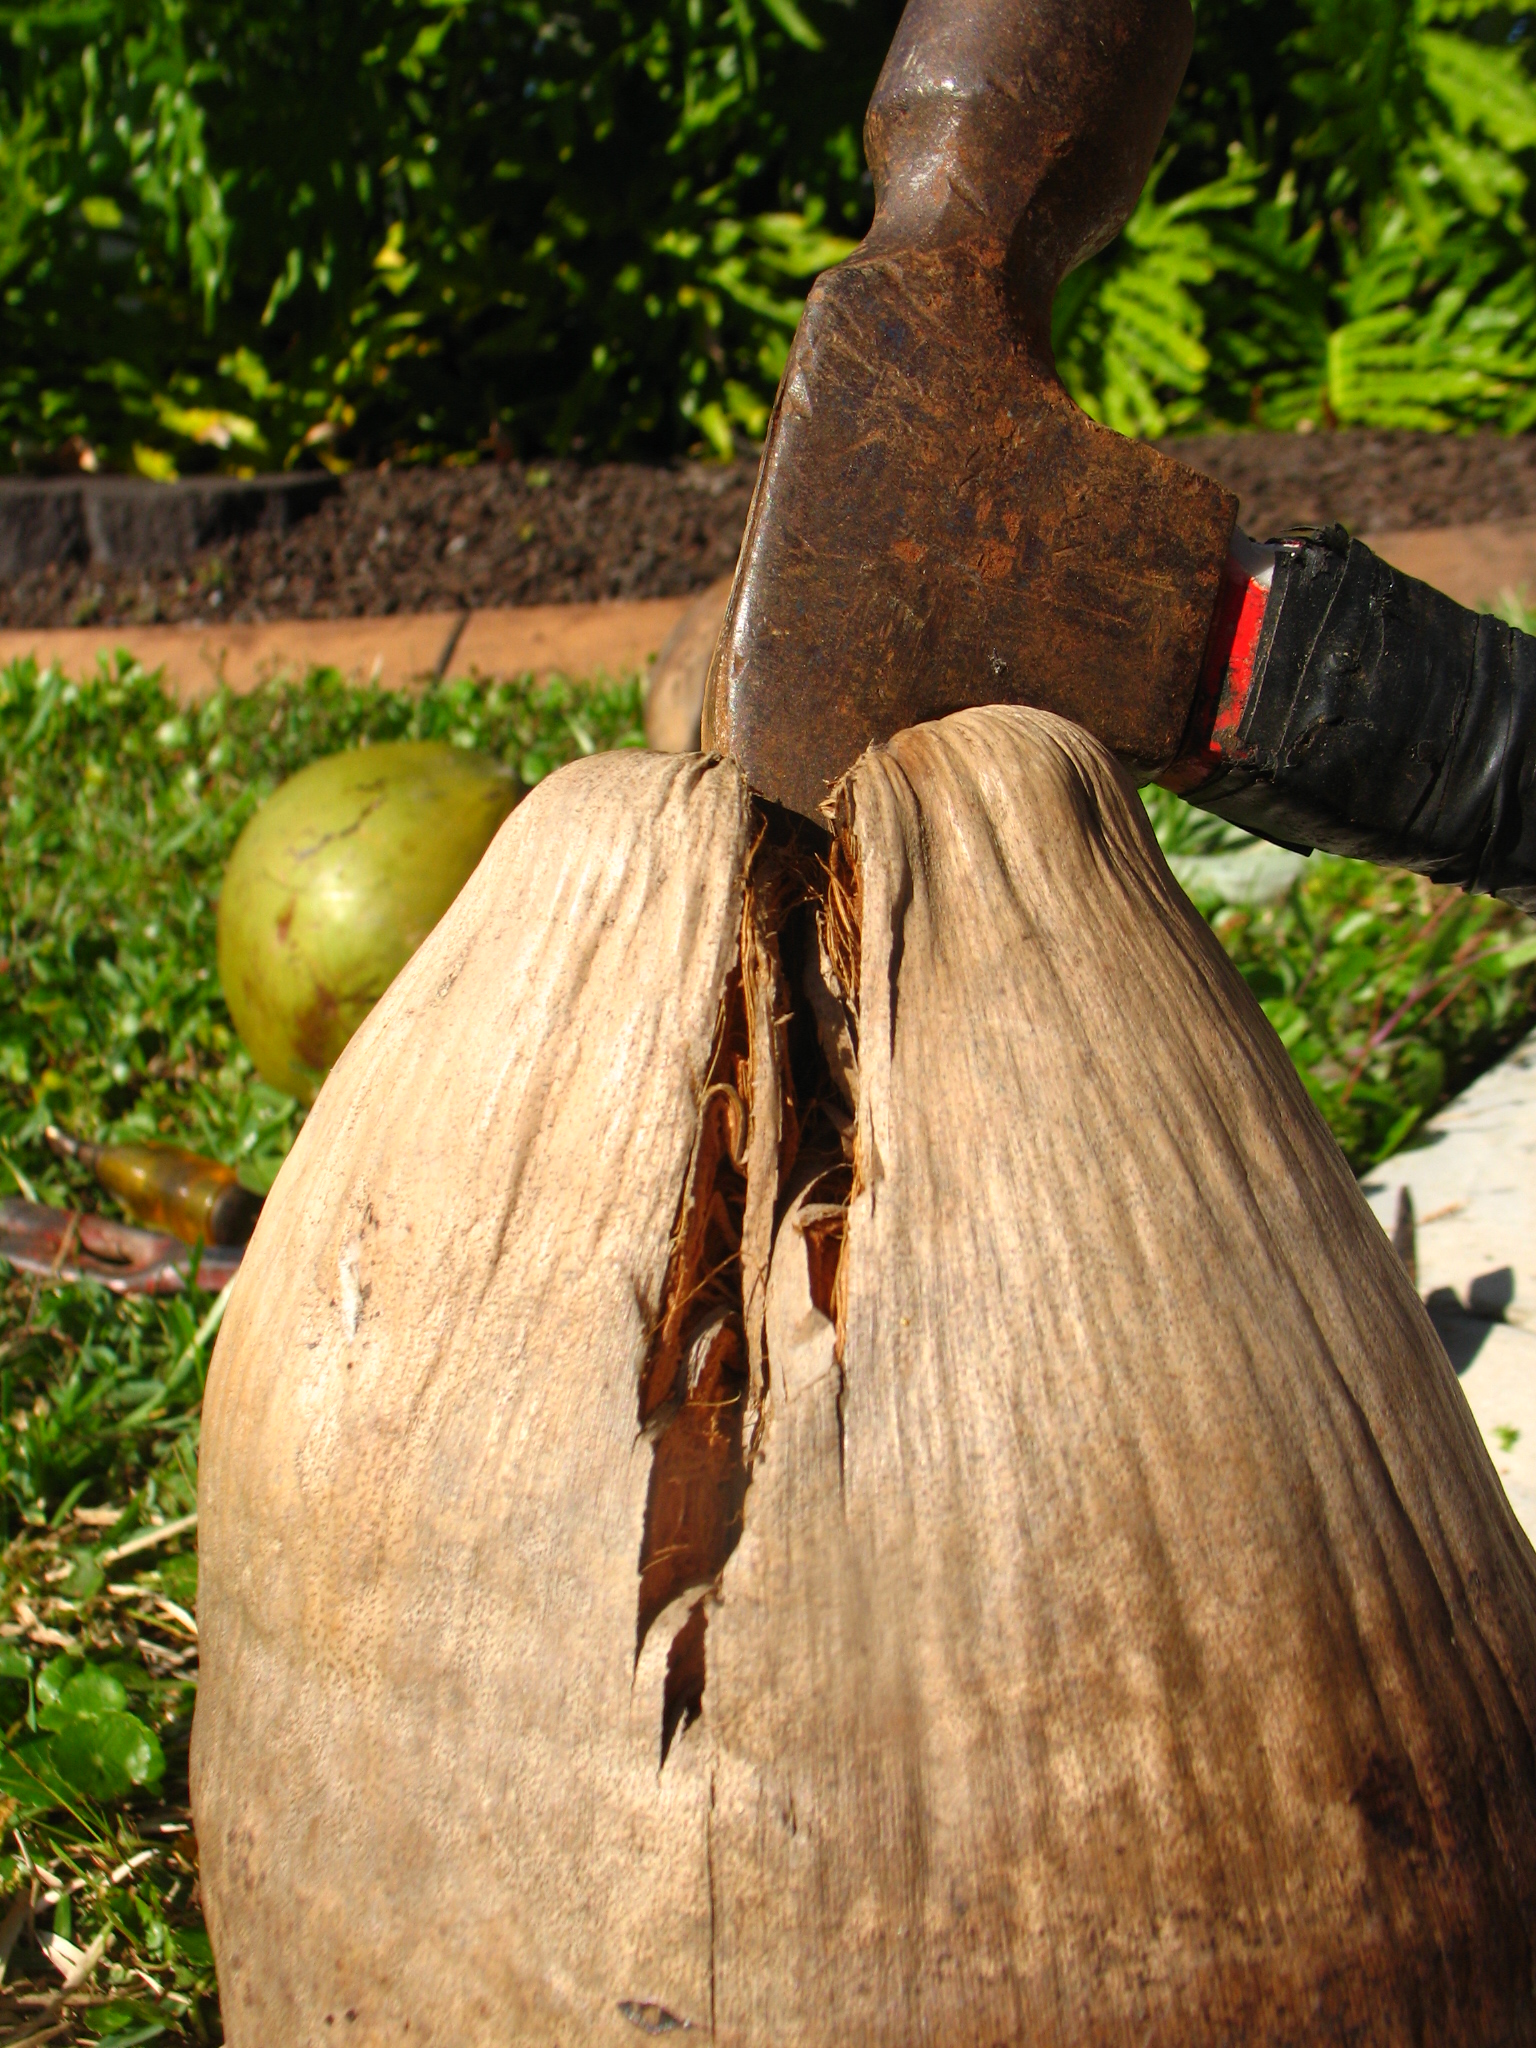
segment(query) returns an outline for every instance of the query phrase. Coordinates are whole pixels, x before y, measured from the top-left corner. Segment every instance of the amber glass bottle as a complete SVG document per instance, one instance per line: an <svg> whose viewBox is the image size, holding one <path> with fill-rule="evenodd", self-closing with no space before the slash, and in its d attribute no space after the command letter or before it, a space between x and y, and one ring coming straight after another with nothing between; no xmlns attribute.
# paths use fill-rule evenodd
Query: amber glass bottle
<svg viewBox="0 0 1536 2048"><path fill-rule="evenodd" d="M50 1126L45 1133L52 1150L83 1165L141 1221L190 1243L200 1239L211 1245L239 1245L249 1239L263 1199L242 1186L233 1168L178 1147L141 1142L95 1145Z"/></svg>

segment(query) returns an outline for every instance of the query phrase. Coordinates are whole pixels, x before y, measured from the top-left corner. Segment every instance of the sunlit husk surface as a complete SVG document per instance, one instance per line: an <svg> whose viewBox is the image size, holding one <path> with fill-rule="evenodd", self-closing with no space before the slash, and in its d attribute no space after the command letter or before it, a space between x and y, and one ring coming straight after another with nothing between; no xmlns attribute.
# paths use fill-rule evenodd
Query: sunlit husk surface
<svg viewBox="0 0 1536 2048"><path fill-rule="evenodd" d="M903 734L844 783L830 848L755 810L729 763L625 754L583 762L542 784L341 1058L269 1200L224 1323L210 1380L202 1449L201 1684L193 1763L203 1881L231 2044L617 2042L686 2025L729 2044L1512 2043L1536 2040L1536 1572L1430 1324L1265 1020L1168 875L1132 790L1093 741L1043 714L980 710Z"/></svg>

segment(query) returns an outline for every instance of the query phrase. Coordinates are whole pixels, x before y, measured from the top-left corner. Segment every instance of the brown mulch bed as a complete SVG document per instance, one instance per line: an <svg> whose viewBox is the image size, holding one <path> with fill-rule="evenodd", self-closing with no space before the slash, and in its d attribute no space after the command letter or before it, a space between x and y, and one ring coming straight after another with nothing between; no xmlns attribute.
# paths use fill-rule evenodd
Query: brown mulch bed
<svg viewBox="0 0 1536 2048"><path fill-rule="evenodd" d="M349 475L338 493L288 530L238 534L165 568L118 570L71 561L22 575L0 594L0 626L47 626L374 616L402 612L688 594L733 568L757 466L550 463L371 471Z"/></svg>
<svg viewBox="0 0 1536 2048"><path fill-rule="evenodd" d="M0 594L0 626L44 626L359 616L439 609L686 594L731 569L745 517L756 465L580 465L554 461L545 464L366 472L346 478L342 490L289 530L244 532L161 569L129 571L76 561L21 575ZM1536 517L1536 437L1350 432L1295 435L1249 433L1195 437L1164 445L1238 492L1244 528L1262 538L1294 525L1335 521L1362 532Z"/></svg>
<svg viewBox="0 0 1536 2048"><path fill-rule="evenodd" d="M1169 452L1220 481L1239 496L1241 525L1256 538L1271 537L1293 526L1338 522L1359 534L1536 518L1536 435L1510 437L1488 432L1464 435L1341 431L1306 434L1246 433L1192 437L1162 444Z"/></svg>

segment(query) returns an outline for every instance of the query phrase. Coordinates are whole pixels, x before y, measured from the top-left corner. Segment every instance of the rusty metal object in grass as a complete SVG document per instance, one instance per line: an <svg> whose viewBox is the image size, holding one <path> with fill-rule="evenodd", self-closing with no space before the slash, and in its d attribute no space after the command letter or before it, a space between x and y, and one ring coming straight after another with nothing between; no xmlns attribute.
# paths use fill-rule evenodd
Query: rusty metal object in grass
<svg viewBox="0 0 1536 2048"><path fill-rule="evenodd" d="M876 220L857 252L814 284L780 385L726 620L704 698L703 744L734 754L757 791L814 817L833 782L873 740L972 704L1023 701L1083 723L1144 778L1174 759L1190 711L1236 511L1236 499L1213 482L1088 420L1057 381L1050 345L1051 302L1062 275L1110 241L1132 211L1193 46L1189 0L1119 0L1089 9L1054 0L1007 5L910 0L869 108L864 139L876 186Z"/></svg>
<svg viewBox="0 0 1536 2048"><path fill-rule="evenodd" d="M0 1257L19 1271L60 1282L95 1280L116 1294L174 1294L193 1285L194 1251L169 1233L146 1230L82 1211L61 1209L18 1199L0 1200ZM207 1246L196 1266L195 1285L216 1293L235 1275L244 1247Z"/></svg>

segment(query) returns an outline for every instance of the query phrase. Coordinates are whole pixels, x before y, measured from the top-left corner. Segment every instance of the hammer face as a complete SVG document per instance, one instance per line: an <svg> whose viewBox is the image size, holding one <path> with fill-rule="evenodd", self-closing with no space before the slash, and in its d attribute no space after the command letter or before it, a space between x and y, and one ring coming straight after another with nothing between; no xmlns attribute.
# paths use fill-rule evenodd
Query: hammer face
<svg viewBox="0 0 1536 2048"><path fill-rule="evenodd" d="M1228 492L1152 450L1096 426L1066 397L1038 340L1041 323L1010 307L1003 264L970 247L873 252L867 247L814 285L780 387L735 581L705 698L704 743L735 755L758 792L814 818L835 781L871 742L966 706L1007 701L1050 709L1085 725L1144 779L1174 759L1191 705L1237 505Z"/></svg>

